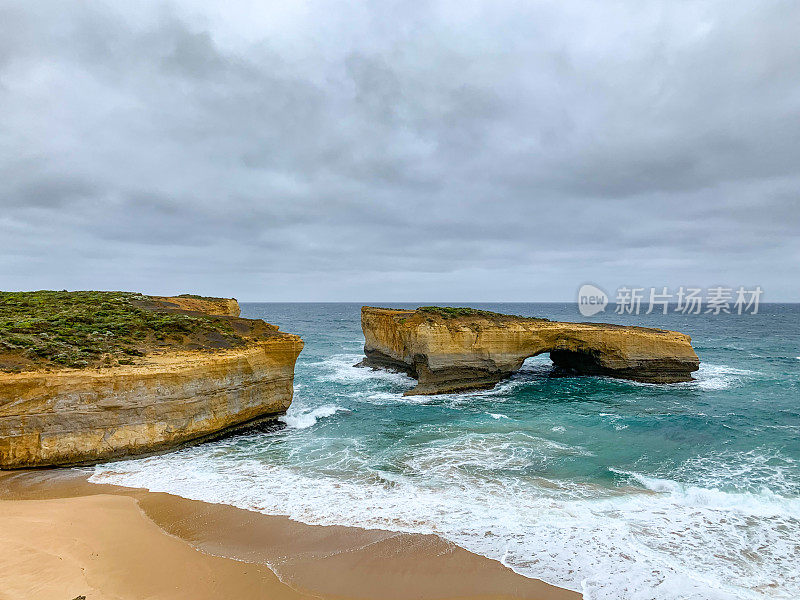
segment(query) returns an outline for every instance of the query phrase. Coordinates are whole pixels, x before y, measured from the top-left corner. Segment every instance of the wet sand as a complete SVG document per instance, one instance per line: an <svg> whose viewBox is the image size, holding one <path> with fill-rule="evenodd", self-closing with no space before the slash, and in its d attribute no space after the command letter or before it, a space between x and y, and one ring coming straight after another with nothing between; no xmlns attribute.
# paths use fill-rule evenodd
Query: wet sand
<svg viewBox="0 0 800 600"><path fill-rule="evenodd" d="M83 594L87 600L143 600L298 599L302 598L399 600L404 599L509 599L575 600L581 595L518 575L498 562L473 554L434 535L407 534L350 527L305 525L289 519L137 489L87 483L85 471L76 470L0 472L0 600L38 599L71 600Z"/></svg>

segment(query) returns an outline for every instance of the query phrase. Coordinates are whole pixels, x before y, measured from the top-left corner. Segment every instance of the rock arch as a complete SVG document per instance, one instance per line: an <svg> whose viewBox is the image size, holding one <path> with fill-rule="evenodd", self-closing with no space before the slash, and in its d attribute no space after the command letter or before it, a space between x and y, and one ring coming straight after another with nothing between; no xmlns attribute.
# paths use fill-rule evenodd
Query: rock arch
<svg viewBox="0 0 800 600"><path fill-rule="evenodd" d="M691 345L690 337L679 332L657 329L606 324L557 322L474 310L427 307L415 311L362 307L362 327L365 337L365 357L360 366L401 370L418 379L418 385L407 394L432 394L491 387L520 368L527 358L548 352L556 368L578 374L610 376L652 383L670 383L691 380L691 373L699 368L699 360Z"/></svg>

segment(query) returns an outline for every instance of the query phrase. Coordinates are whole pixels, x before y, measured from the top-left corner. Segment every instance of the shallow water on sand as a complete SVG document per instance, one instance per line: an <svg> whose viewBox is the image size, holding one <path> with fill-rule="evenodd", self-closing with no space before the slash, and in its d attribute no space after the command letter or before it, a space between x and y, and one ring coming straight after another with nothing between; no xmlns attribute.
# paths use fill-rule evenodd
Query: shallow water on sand
<svg viewBox="0 0 800 600"><path fill-rule="evenodd" d="M352 367L363 356L358 304L243 304L243 316L263 318L303 337L306 345L296 367L295 398L282 431L237 437L161 456L97 466L92 479L240 506L316 524L341 524L438 534L480 554L500 560L518 572L582 592L590 599L799 598L800 588L800 305L762 305L758 315L598 315L594 320L675 329L690 334L703 364L693 383L649 385L602 378L550 378L547 356L529 359L521 371L492 390L471 393L402 397L414 381L403 375ZM570 321L582 320L574 304L469 304L477 308Z"/></svg>

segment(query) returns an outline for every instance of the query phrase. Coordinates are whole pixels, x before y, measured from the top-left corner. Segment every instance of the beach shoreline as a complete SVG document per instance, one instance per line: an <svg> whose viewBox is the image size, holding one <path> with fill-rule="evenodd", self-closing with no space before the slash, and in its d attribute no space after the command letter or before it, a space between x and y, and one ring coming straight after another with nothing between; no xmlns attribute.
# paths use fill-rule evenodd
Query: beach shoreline
<svg viewBox="0 0 800 600"><path fill-rule="evenodd" d="M282 516L267 515L222 504L213 504L158 492L88 482L88 470L73 469L0 472L0 599L36 597L42 600L68 600L83 595L87 600L156 598L168 600L230 598L241 600L261 598L291 599L308 598L401 600L406 599L508 599L575 600L581 595L518 574L498 562L470 552L435 535L411 534L343 526L306 525Z"/></svg>

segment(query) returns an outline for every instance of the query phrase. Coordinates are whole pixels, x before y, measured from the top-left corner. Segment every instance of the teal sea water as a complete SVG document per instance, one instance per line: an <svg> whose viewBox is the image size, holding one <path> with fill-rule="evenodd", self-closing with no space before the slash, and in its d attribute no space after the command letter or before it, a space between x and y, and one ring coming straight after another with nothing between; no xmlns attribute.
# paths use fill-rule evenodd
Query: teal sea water
<svg viewBox="0 0 800 600"><path fill-rule="evenodd" d="M581 318L574 304L467 304L475 308L568 321L594 320L674 329L690 334L702 364L694 382L652 386L605 378L551 378L547 355L529 359L518 374L489 391L431 396L402 397L414 381L403 375L352 367L363 357L359 304L243 304L243 316L263 318L303 337L306 346L297 363L294 400L282 431L241 436L161 456L97 466L91 480L135 486L292 517L306 523L351 525L438 534L472 551L499 560L519 573L583 592L588 599L800 598L800 305L762 305L758 315L616 315L609 310L591 319Z"/></svg>

